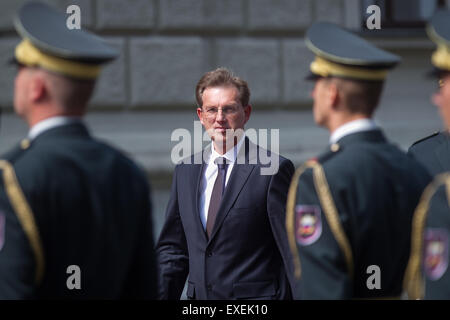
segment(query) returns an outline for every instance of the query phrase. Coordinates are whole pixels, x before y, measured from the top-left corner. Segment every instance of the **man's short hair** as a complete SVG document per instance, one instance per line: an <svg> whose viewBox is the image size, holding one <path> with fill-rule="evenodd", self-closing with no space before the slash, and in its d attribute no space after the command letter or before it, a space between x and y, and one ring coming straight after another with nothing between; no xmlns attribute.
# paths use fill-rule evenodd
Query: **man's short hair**
<svg viewBox="0 0 450 320"><path fill-rule="evenodd" d="M384 82L385 81L358 80L339 78L329 78L334 79L343 99L345 99L345 105L349 112L354 113L362 113L369 116L372 116L379 102L383 90Z"/></svg>
<svg viewBox="0 0 450 320"><path fill-rule="evenodd" d="M90 79L77 79L49 72L46 72L50 87L49 89L56 102L67 111L78 109L84 109L89 101L95 88L96 80Z"/></svg>
<svg viewBox="0 0 450 320"><path fill-rule="evenodd" d="M233 86L238 90L239 94L239 99L243 107L246 107L249 103L250 95L250 91L247 82L234 75L232 72L225 68L218 68L214 70L206 73L202 77L197 84L196 89L196 98L198 106L202 107L203 104L202 97L203 92L208 88L215 87L222 87Z"/></svg>

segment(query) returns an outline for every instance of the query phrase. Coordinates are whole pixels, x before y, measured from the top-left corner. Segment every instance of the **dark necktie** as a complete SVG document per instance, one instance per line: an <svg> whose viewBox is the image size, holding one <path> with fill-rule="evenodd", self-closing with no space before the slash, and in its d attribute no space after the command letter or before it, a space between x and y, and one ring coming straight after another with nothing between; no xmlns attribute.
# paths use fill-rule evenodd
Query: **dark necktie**
<svg viewBox="0 0 450 320"><path fill-rule="evenodd" d="M208 239L211 235L212 231L216 218L218 210L219 209L225 187L226 173L228 165L227 163L223 163L225 158L218 158L217 163L218 161L218 172L217 177L214 184L210 200L206 228Z"/></svg>

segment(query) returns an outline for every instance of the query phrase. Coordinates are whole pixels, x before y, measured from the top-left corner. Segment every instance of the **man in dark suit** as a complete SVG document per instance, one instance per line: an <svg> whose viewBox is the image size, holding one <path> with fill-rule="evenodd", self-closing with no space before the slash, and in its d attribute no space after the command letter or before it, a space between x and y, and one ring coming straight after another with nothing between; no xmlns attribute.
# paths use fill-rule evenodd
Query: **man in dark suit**
<svg viewBox="0 0 450 320"><path fill-rule="evenodd" d="M24 40L16 47L15 61L18 65L14 95L14 110L30 127L28 138L0 159L0 299L15 299L70 298L77 299L156 298L156 262L153 249L150 191L144 174L133 162L118 151L92 137L82 120L100 68L100 64L114 59L118 54L99 38L85 31L66 29L66 16L43 4L34 2L23 6L16 19L16 28Z"/></svg>
<svg viewBox="0 0 450 320"><path fill-rule="evenodd" d="M175 168L170 199L167 209L165 222L157 246L160 269L160 299L179 299L187 278L187 297L193 299L291 299L290 277L292 266L284 224L286 195L294 167L290 161L255 145L243 134L244 125L250 117L251 109L249 102L250 93L246 82L234 76L227 69L219 68L204 75L197 84L196 93L198 105L197 114L212 140L211 146L185 160ZM269 157L271 164L277 163L275 170L266 170L262 155Z"/></svg>
<svg viewBox="0 0 450 320"><path fill-rule="evenodd" d="M411 254L404 283L409 299L450 299L450 272L448 268L450 256L449 247L450 233L450 139L448 131L450 127L450 11L438 11L432 18L427 27L428 36L439 46L432 57L433 70L431 74L439 81L439 89L433 96L433 101L438 107L447 130L438 134L433 137L413 145L410 150L411 154L425 165L435 175L435 179L427 188L423 195L414 215Z"/></svg>
<svg viewBox="0 0 450 320"><path fill-rule="evenodd" d="M289 241L294 257L295 274L298 281L295 298L303 299L397 298L402 290L402 280L409 253L412 214L422 192L430 178L425 169L388 141L381 130L372 119L382 91L383 82L388 70L399 61L398 57L375 47L368 42L332 24L326 23L316 23L307 30L306 45L317 55L312 65L310 79L316 80L312 95L314 102L313 112L316 123L330 131L330 147L324 154L307 162L295 172L289 192L287 207L287 224Z"/></svg>

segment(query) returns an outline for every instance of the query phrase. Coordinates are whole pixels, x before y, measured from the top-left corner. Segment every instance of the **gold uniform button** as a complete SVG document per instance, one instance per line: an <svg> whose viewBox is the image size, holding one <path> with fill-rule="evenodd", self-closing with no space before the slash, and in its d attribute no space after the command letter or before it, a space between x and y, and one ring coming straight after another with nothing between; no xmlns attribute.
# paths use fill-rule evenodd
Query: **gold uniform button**
<svg viewBox="0 0 450 320"><path fill-rule="evenodd" d="M30 144L30 140L28 139L23 139L20 144L22 149L26 149L29 148Z"/></svg>
<svg viewBox="0 0 450 320"><path fill-rule="evenodd" d="M333 152L337 152L340 148L339 144L335 143L333 143L330 148L331 148L332 153Z"/></svg>

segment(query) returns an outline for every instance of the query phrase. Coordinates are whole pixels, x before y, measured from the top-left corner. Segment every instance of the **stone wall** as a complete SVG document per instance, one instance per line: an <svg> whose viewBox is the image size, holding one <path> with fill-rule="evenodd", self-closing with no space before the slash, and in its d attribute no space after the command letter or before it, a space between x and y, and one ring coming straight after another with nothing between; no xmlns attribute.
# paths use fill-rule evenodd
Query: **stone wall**
<svg viewBox="0 0 450 320"><path fill-rule="evenodd" d="M314 21L331 21L346 27L356 29L360 28L360 1L354 0L131 0L45 0L64 10L72 3L81 7L81 21L83 26L107 38L121 53L120 58L106 67L100 79L92 105L98 109L114 109L119 110L189 108L195 103L194 88L197 81L204 72L220 66L228 67L248 81L252 92L252 104L259 107L282 108L309 104L309 84L302 80L307 71L312 56L303 43L304 30ZM10 108L12 104L13 80L16 69L12 66L4 67L19 40L13 28L12 18L16 10L26 1L2 0L0 4L0 62L1 66L0 81L0 106Z"/></svg>

